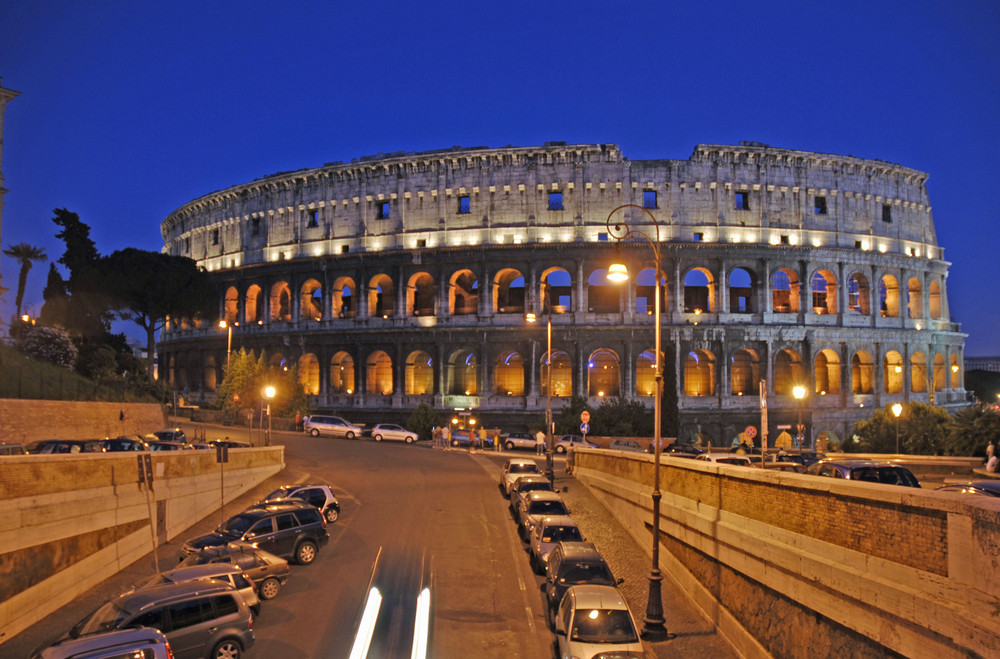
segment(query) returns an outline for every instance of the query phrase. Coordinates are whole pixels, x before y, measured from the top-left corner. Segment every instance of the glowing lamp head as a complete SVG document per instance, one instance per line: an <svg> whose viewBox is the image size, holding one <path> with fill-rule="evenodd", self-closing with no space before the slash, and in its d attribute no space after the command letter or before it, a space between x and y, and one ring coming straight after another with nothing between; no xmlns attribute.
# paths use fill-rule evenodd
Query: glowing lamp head
<svg viewBox="0 0 1000 659"><path fill-rule="evenodd" d="M275 388L272 386L267 386L264 391L265 397L269 399L272 399L275 395Z"/></svg>
<svg viewBox="0 0 1000 659"><path fill-rule="evenodd" d="M806 388L800 385L793 388L793 395L796 399L800 400L804 398L806 394Z"/></svg>
<svg viewBox="0 0 1000 659"><path fill-rule="evenodd" d="M895 417L898 418L901 414L902 410L902 406L899 402L892 405L891 409Z"/></svg>
<svg viewBox="0 0 1000 659"><path fill-rule="evenodd" d="M623 263L616 263L611 265L608 271L607 279L615 283L622 283L628 280L629 276L627 268Z"/></svg>
<svg viewBox="0 0 1000 659"><path fill-rule="evenodd" d="M226 329L228 325L226 321L224 320L220 320L218 324L218 326L222 329Z"/></svg>
<svg viewBox="0 0 1000 659"><path fill-rule="evenodd" d="M530 312L528 313L527 313L525 318L527 322L532 323L536 322L537 320L537 316L534 312Z"/></svg>

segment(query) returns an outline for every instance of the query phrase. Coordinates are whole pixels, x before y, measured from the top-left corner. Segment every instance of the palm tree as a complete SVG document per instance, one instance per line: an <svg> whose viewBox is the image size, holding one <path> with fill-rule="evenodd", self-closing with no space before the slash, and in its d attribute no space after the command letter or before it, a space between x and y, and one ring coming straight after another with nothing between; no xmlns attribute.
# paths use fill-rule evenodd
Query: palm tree
<svg viewBox="0 0 1000 659"><path fill-rule="evenodd" d="M35 247L24 242L9 246L6 250L2 253L16 259L20 265L18 284L15 302L16 306L16 311L15 318L20 318L21 314L21 307L25 290L27 275L35 261L43 261L48 260L43 248Z"/></svg>

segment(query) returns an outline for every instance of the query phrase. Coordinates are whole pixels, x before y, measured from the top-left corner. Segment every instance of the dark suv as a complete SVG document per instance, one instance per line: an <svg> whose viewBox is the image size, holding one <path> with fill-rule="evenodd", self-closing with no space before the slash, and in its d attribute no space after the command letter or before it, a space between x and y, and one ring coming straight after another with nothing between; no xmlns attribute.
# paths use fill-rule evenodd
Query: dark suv
<svg viewBox="0 0 1000 659"><path fill-rule="evenodd" d="M920 488L918 480L907 468L893 463L859 459L837 459L825 458L809 466L804 472L808 474L858 481L870 482Z"/></svg>
<svg viewBox="0 0 1000 659"><path fill-rule="evenodd" d="M567 589L575 585L586 584L617 586L625 581L621 579L615 579L605 561L592 543L577 541L562 541L552 550L545 567L545 582L542 587L546 602L546 618L551 628L554 615Z"/></svg>
<svg viewBox="0 0 1000 659"><path fill-rule="evenodd" d="M69 634L72 639L97 632L143 626L161 630L169 642L176 659L221 659L238 657L251 648L254 642L253 617L241 594L230 585L210 580L198 580L160 585L127 592L111 600L72 628Z"/></svg>
<svg viewBox="0 0 1000 659"><path fill-rule="evenodd" d="M272 554L293 559L300 564L307 565L314 561L319 548L326 544L329 538L324 517L317 508L303 501L285 500L279 503L255 506L229 519L211 534L189 540L181 547L181 560L206 547L223 545L237 541L246 542Z"/></svg>

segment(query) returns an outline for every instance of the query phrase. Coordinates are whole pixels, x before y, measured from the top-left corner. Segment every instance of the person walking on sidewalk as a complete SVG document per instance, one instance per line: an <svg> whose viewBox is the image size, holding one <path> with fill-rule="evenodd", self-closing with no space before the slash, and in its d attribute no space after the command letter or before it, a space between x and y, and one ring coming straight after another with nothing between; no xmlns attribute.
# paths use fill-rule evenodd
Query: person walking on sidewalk
<svg viewBox="0 0 1000 659"><path fill-rule="evenodd" d="M545 434L541 429L536 433L535 438L536 442L535 446L536 450L536 455L544 455L545 438Z"/></svg>

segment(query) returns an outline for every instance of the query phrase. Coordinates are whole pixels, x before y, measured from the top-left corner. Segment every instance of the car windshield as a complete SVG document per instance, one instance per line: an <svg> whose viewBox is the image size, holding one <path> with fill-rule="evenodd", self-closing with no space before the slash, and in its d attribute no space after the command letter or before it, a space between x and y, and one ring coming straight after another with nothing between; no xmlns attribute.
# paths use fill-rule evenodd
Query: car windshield
<svg viewBox="0 0 1000 659"><path fill-rule="evenodd" d="M283 498L287 496L287 492L292 488L279 488L266 496L264 500L269 500L279 498Z"/></svg>
<svg viewBox="0 0 1000 659"><path fill-rule="evenodd" d="M241 515L237 515L225 522L217 531L226 535L241 536L249 529L256 520L254 516Z"/></svg>
<svg viewBox="0 0 1000 659"><path fill-rule="evenodd" d="M545 528L543 535L542 541L547 543L563 541L581 541L582 539L579 529L575 526L552 526Z"/></svg>
<svg viewBox="0 0 1000 659"><path fill-rule="evenodd" d="M546 481L539 481L537 482L533 482L521 483L518 488L521 492L532 491L553 491L552 485Z"/></svg>
<svg viewBox="0 0 1000 659"><path fill-rule="evenodd" d="M613 577L606 565L602 564L586 563L574 563L565 566L565 571L559 579L560 583L570 585L585 584L614 585Z"/></svg>
<svg viewBox="0 0 1000 659"><path fill-rule="evenodd" d="M540 473L539 467L536 464L533 463L529 464L515 464L511 465L509 469L509 473Z"/></svg>
<svg viewBox="0 0 1000 659"><path fill-rule="evenodd" d="M120 607L116 601L110 601L97 610L83 622L74 627L75 635L81 635L117 629L128 618L129 613Z"/></svg>
<svg viewBox="0 0 1000 659"><path fill-rule="evenodd" d="M530 504L529 509L529 514L534 515L565 515L569 513L561 501L535 501Z"/></svg>
<svg viewBox="0 0 1000 659"><path fill-rule="evenodd" d="M572 640L587 643L629 643L638 641L638 637L630 616L626 610L614 609L593 609L589 610L578 610L574 618L571 633Z"/></svg>
<svg viewBox="0 0 1000 659"><path fill-rule="evenodd" d="M881 483L885 484L909 486L911 483L906 474L902 470L890 467L864 467L854 469L851 476L852 480Z"/></svg>

